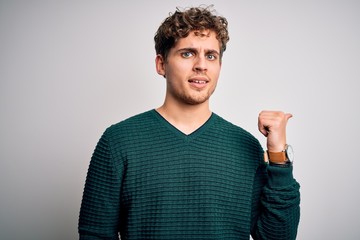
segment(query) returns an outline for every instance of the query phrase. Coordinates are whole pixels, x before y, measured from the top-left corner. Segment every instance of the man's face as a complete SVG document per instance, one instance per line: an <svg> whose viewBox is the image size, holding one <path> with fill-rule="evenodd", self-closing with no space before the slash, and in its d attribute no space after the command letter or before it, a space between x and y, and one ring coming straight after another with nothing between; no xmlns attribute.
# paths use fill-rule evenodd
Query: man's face
<svg viewBox="0 0 360 240"><path fill-rule="evenodd" d="M216 38L215 33L207 30L200 33L198 32L192 32L185 38L181 38L169 52L167 59L165 60L160 56L157 57L157 69L159 74L166 76L167 82L167 96L168 100L176 101L181 104L188 104L195 105L207 102L214 91L219 77L221 67L220 54L220 47L219 42Z"/></svg>

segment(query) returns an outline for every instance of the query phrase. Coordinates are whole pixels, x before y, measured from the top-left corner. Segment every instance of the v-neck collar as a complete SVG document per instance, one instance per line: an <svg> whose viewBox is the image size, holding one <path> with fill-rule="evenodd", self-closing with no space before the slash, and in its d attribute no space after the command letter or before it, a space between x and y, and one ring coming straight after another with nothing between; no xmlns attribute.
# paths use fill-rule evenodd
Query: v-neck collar
<svg viewBox="0 0 360 240"><path fill-rule="evenodd" d="M152 112L155 117L162 123L162 125L166 127L178 137L183 139L186 141L190 141L199 135L212 125L212 124L215 120L216 116L216 114L212 112L210 116L207 121L198 128L191 133L190 134L186 134L177 128L168 121L158 112L154 109L153 108Z"/></svg>

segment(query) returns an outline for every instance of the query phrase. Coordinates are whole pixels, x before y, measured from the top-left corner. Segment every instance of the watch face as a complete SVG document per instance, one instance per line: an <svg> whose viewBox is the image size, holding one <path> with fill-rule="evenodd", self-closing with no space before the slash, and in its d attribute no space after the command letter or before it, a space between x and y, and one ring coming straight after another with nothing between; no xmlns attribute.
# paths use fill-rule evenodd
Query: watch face
<svg viewBox="0 0 360 240"><path fill-rule="evenodd" d="M293 162L294 160L294 153L293 149L291 145L287 145L286 150L286 155L289 161Z"/></svg>

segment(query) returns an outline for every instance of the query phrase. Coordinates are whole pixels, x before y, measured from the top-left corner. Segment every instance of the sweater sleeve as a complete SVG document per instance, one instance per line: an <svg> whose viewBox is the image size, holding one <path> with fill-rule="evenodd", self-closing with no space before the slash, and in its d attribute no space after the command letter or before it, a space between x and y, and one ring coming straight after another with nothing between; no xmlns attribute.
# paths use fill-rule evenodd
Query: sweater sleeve
<svg viewBox="0 0 360 240"><path fill-rule="evenodd" d="M252 237L256 240L271 239L282 240L289 240L296 239L297 232L300 216L300 186L294 178L292 172L294 167L284 167L272 166L265 164L258 168L255 179L252 212Z"/></svg>
<svg viewBox="0 0 360 240"><path fill-rule="evenodd" d="M119 239L118 231L119 227L120 197L122 169L114 163L112 156L107 132L105 132L99 141L92 156L88 171L84 189L80 212L78 229L80 238L80 240L115 239Z"/></svg>

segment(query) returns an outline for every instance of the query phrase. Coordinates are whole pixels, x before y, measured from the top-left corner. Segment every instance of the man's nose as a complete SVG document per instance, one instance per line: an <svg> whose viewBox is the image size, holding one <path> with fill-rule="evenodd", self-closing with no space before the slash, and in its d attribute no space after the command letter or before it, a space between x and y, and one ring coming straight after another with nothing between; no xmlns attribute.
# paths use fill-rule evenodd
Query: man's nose
<svg viewBox="0 0 360 240"><path fill-rule="evenodd" d="M207 62L205 56L197 56L197 58L195 60L194 66L194 70L199 72L203 72L207 70Z"/></svg>

